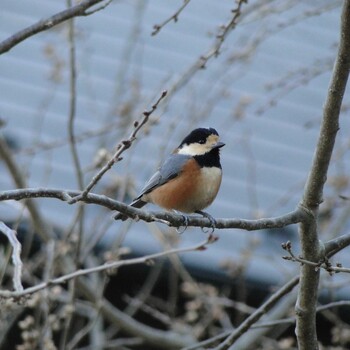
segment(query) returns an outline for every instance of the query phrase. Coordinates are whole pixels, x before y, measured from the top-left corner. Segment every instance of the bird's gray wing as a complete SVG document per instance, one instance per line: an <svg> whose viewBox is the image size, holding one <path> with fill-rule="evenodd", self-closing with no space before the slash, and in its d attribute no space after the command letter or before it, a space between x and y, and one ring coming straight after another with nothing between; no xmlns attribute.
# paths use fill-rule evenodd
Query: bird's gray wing
<svg viewBox="0 0 350 350"><path fill-rule="evenodd" d="M186 161L190 159L191 156L180 154L171 154L165 161L154 175L150 179L141 191L140 195L135 199L135 201L141 198L143 195L148 193L154 189L164 184L170 180L178 176Z"/></svg>

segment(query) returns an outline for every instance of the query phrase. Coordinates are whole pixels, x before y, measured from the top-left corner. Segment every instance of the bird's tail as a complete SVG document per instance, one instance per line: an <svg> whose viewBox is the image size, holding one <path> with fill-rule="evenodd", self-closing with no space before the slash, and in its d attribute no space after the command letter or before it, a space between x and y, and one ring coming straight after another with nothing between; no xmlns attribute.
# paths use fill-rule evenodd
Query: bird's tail
<svg viewBox="0 0 350 350"><path fill-rule="evenodd" d="M140 199L136 199L129 205L137 208L141 208L145 205L148 204ZM120 220L125 221L127 218L128 220L128 216L122 213L118 213L114 218L116 220Z"/></svg>

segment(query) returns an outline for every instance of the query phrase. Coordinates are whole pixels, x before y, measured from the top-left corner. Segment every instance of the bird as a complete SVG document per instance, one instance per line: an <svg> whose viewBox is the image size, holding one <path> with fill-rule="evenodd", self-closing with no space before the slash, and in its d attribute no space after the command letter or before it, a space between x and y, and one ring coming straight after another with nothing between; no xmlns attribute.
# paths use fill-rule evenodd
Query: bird
<svg viewBox="0 0 350 350"><path fill-rule="evenodd" d="M220 187L222 179L222 169L220 161L220 150L225 144L219 140L219 133L213 128L197 128L192 131L184 138L180 144L165 160L155 173L145 185L139 194L132 202L130 206L137 208L141 208L148 203L153 203L164 209L188 214L197 213L209 219L214 228L217 221L210 215L202 210L206 208L213 202L216 197ZM116 220L126 220L128 216L119 212L115 217ZM183 215L187 228L187 216Z"/></svg>

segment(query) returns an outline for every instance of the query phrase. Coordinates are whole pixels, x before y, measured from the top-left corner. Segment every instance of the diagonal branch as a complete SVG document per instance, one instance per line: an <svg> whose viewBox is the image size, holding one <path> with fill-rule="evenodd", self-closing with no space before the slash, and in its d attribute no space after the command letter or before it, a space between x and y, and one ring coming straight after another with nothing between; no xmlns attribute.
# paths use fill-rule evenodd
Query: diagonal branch
<svg viewBox="0 0 350 350"><path fill-rule="evenodd" d="M151 34L153 36L159 33L162 28L170 22L172 21L177 22L180 14L186 7L189 4L190 0L184 0L184 2L178 10L172 15L161 23L160 24L156 24L153 26L153 30Z"/></svg>
<svg viewBox="0 0 350 350"><path fill-rule="evenodd" d="M348 233L333 239L325 243L325 255L329 257L334 255L346 247L350 245L350 233Z"/></svg>
<svg viewBox="0 0 350 350"><path fill-rule="evenodd" d="M102 265L96 266L89 268L77 270L57 278L43 282L34 286L24 289L20 283L20 275L19 278L19 286L16 285L16 290L14 291L0 290L0 297L5 298L18 298L29 295L54 285L62 284L70 280L93 273L95 273L119 268L123 266L127 266L136 264L149 263L153 260L156 259L174 254L178 254L188 252L205 250L207 245L215 241L215 237L210 235L206 240L190 247L181 248L177 248L136 258L108 262ZM8 230L4 230L3 226L4 224L0 223L0 231L5 233L10 238L16 254L20 254L13 243L13 239L8 234Z"/></svg>
<svg viewBox="0 0 350 350"><path fill-rule="evenodd" d="M160 102L165 98L168 92L165 89L161 94L157 101L152 105L151 109L143 112L143 116L140 122L136 121L134 123L134 128L131 134L127 140L123 140L117 147L117 150L113 156L92 179L90 182L82 192L81 194L73 198L69 202L69 204L73 204L79 201L87 196L90 191L97 183L108 170L112 168L115 163L122 159L121 154L129 148L136 139L136 137L141 128L146 124L149 119L150 115L156 110Z"/></svg>
<svg viewBox="0 0 350 350"><path fill-rule="evenodd" d="M228 336L224 342L223 342L213 350L225 350L229 349L232 344L234 344L237 339L243 334L255 323L271 309L281 298L287 294L298 284L299 279L298 275L288 282L277 291L270 296L257 310L248 317Z"/></svg>
<svg viewBox="0 0 350 350"><path fill-rule="evenodd" d="M86 16L94 12L87 12L86 10L105 0L85 0L76 5L71 7L52 16L45 19L41 20L34 24L28 27L21 30L10 37L6 39L0 43L0 55L8 51L23 41L32 36L40 32L44 31L53 27L71 18L79 16Z"/></svg>

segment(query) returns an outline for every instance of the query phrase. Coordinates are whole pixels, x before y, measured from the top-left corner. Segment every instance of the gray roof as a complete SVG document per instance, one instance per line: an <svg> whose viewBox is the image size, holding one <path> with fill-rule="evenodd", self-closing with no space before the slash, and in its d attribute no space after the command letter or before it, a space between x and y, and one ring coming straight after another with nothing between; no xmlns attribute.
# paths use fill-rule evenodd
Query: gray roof
<svg viewBox="0 0 350 350"><path fill-rule="evenodd" d="M198 126L211 126L218 130L227 147L222 148L223 182L218 198L208 210L213 216L250 218L282 214L294 208L298 203L312 158L339 34L340 1L284 1L251 1L244 6L240 23L224 43L219 56L210 60L206 69L200 70L188 81L182 81L184 73L212 47L219 25L229 21L232 2L216 1L192 1L180 15L177 23L171 22L155 36L151 36L152 28L174 13L181 2L153 1L117 1L95 15L76 19L78 84L76 134L83 137L78 147L87 182L96 171L89 171L98 148L104 146L111 150L123 136L128 135L131 121L138 119L164 89L173 92L152 117L153 125L124 156L124 161L116 165L94 191L101 191L114 179L128 177L134 181L136 193L153 172L164 155L175 147L188 130ZM67 29L64 24L32 37L0 57L0 116L6 123L3 132L15 142L17 159L29 176L28 184L32 187L78 188L67 140L67 126L69 99ZM219 271L223 259L237 259L255 243L257 251L248 271L257 272L261 279L276 283L297 266L281 260L280 238L259 232L234 231L217 231L221 239L204 252L183 256L191 264ZM65 8L62 2L38 0L28 3L17 0L3 0L0 15L0 41L24 27ZM330 172L331 180L350 173L347 159L350 124L347 109L342 119L333 163ZM134 223L126 241L135 251L152 251L160 246L149 225ZM42 200L42 210L53 223L61 226L73 218L72 207L54 200ZM101 225L97 219L103 217L110 221L111 214L89 206L90 235L96 234ZM330 200L343 191L330 183L326 187L325 203L340 207L345 204L339 199ZM188 229L179 239L185 245L203 238L203 233L197 229ZM10 177L2 170L0 178L0 190L14 188ZM121 223L112 223L104 242L112 241L120 231ZM6 204L6 213L13 215L13 207ZM349 106L348 93L343 102ZM91 132L98 136L85 136Z"/></svg>

